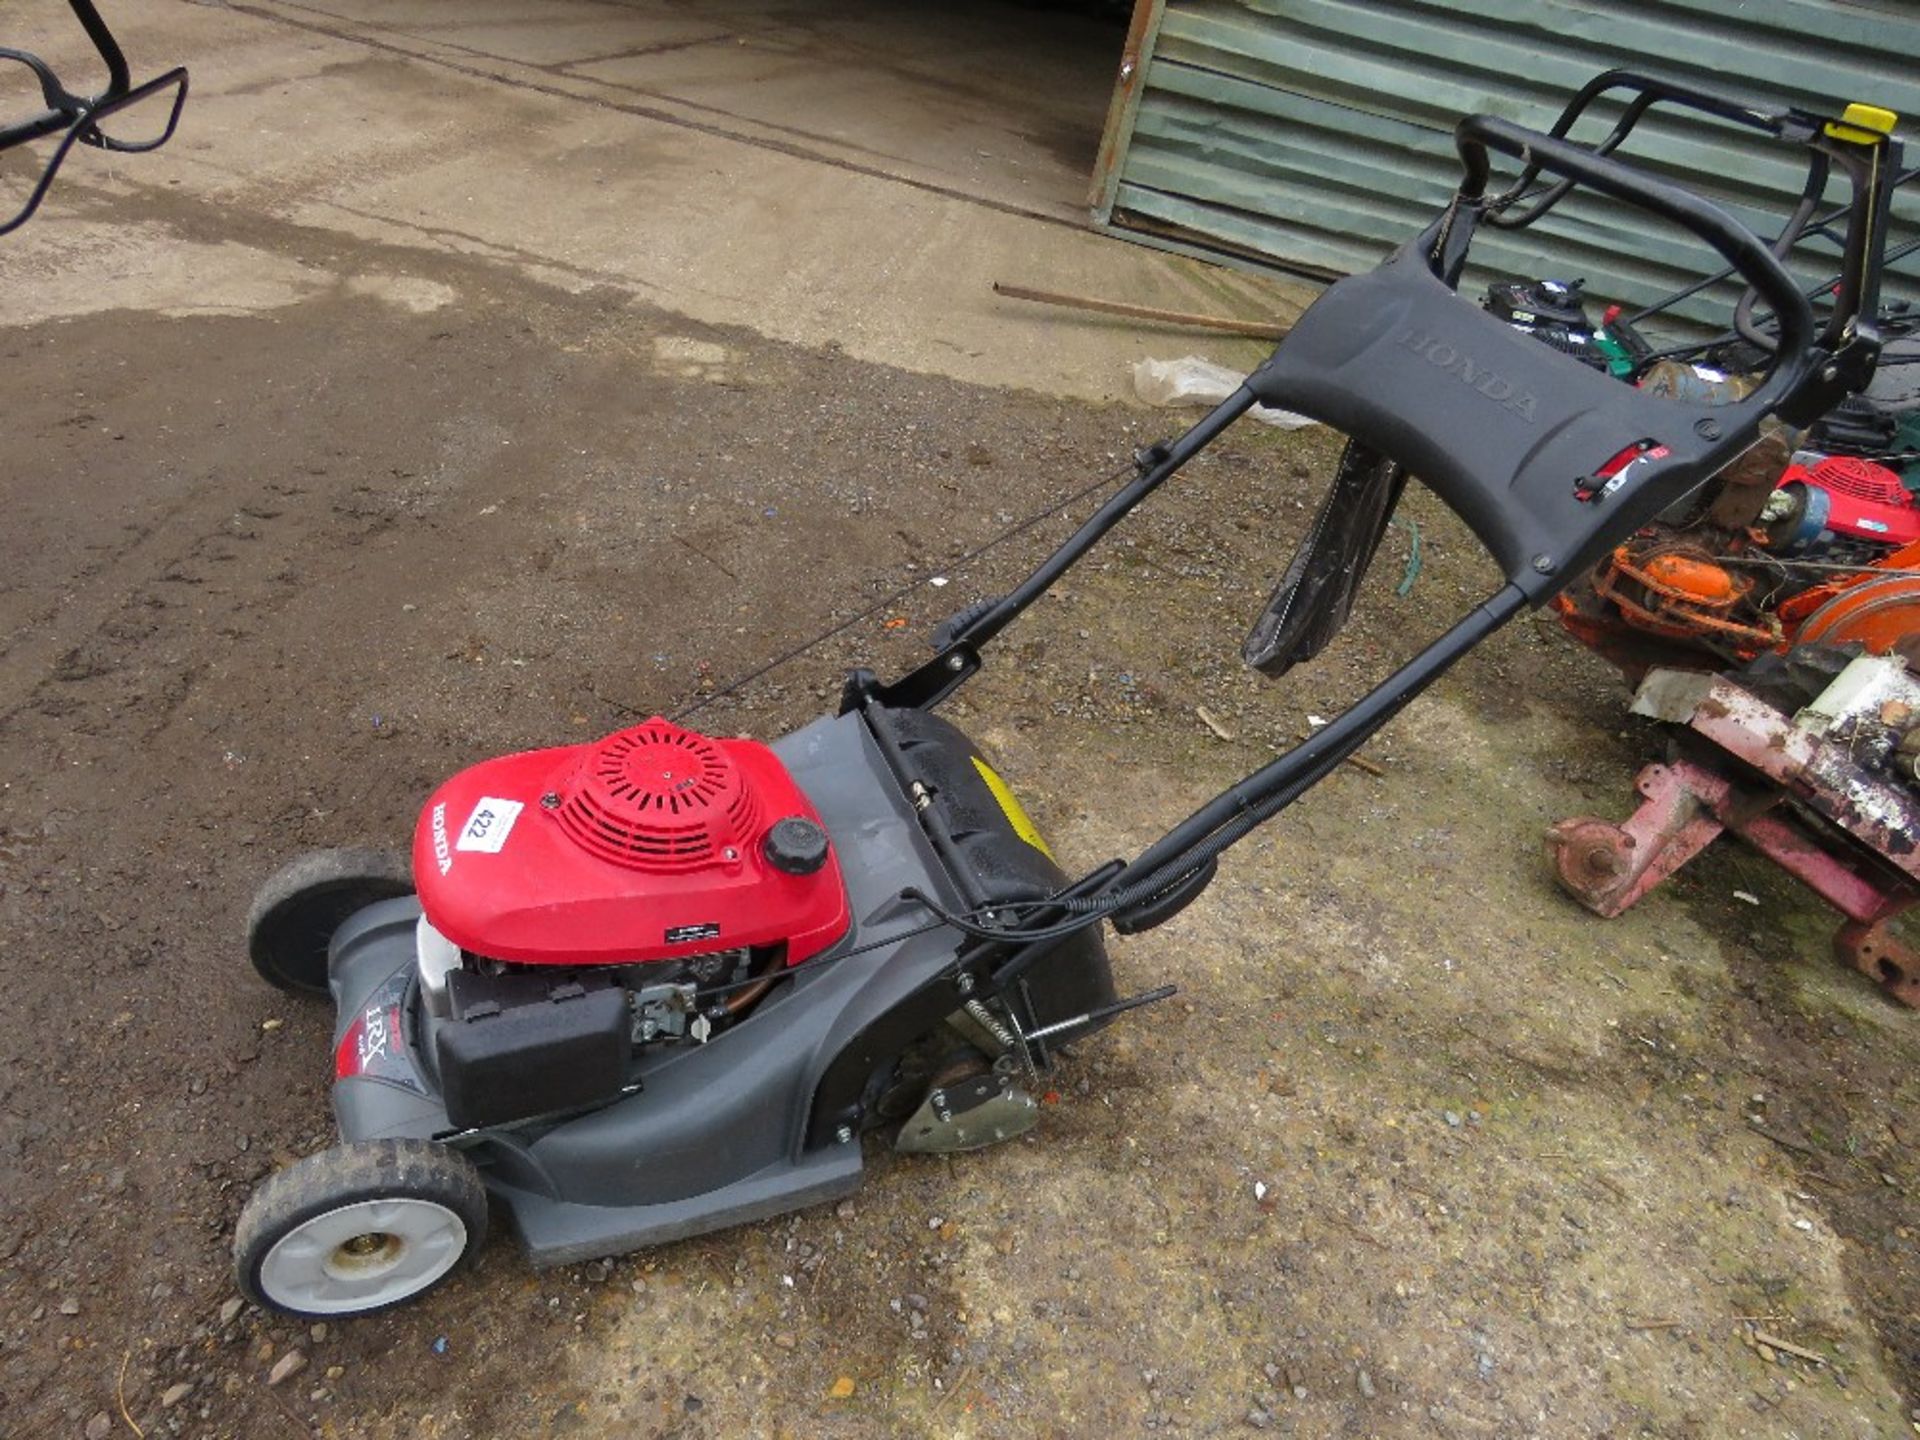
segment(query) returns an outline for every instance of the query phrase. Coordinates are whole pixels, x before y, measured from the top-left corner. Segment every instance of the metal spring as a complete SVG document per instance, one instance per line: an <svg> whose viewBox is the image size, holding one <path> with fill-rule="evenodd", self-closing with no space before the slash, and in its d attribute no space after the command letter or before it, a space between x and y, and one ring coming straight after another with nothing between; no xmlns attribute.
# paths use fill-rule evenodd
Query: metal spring
<svg viewBox="0 0 1920 1440"><path fill-rule="evenodd" d="M963 1008L1008 1054L1024 1055L1025 1047L1020 1041L980 1000L968 1000Z"/></svg>

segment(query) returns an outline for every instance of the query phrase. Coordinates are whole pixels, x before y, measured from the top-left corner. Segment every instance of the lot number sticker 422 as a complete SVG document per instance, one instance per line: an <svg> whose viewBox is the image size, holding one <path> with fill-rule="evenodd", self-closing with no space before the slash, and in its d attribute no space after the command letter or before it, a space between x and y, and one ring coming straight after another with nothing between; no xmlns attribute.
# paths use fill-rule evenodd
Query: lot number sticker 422
<svg viewBox="0 0 1920 1440"><path fill-rule="evenodd" d="M500 853L524 805L519 801L484 796L477 804L460 832L455 845L456 850Z"/></svg>

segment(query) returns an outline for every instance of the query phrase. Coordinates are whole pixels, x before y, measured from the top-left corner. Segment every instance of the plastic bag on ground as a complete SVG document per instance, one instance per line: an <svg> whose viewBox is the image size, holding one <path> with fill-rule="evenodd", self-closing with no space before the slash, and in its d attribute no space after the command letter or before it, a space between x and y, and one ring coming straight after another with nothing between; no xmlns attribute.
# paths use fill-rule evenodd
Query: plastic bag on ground
<svg viewBox="0 0 1920 1440"><path fill-rule="evenodd" d="M1216 405L1237 390L1246 378L1244 374L1193 355L1174 360L1142 360L1133 367L1134 387L1140 399L1155 406ZM1298 429L1315 423L1310 418L1256 404L1250 414L1255 421L1286 430Z"/></svg>

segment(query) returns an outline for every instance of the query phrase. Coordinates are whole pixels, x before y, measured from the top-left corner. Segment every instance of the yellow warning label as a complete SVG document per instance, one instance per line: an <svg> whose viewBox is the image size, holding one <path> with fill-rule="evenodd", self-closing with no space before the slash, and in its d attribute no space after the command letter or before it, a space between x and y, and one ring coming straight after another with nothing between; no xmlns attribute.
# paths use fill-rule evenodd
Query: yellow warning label
<svg viewBox="0 0 1920 1440"><path fill-rule="evenodd" d="M1017 835L1052 860L1054 856L1021 804L1003 780L984 760L975 755L972 762L1000 806Z"/></svg>

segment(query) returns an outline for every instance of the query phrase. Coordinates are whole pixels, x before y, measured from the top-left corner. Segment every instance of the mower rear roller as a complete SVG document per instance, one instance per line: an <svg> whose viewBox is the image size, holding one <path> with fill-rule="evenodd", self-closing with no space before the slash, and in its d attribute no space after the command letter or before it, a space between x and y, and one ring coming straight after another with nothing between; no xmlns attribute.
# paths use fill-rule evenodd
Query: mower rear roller
<svg viewBox="0 0 1920 1440"><path fill-rule="evenodd" d="M344 920L372 903L413 893L411 874L406 858L377 848L342 848L309 852L285 864L261 885L249 910L247 933L249 955L258 974L276 987L294 993L326 994L329 943L335 931Z"/></svg>
<svg viewBox="0 0 1920 1440"><path fill-rule="evenodd" d="M234 1241L235 1278L241 1290L252 1301L293 1316L324 1318L367 1314L416 1298L444 1280L479 1251L487 1232L487 1197L477 1169L464 1155L432 1142L384 1140L346 1144L307 1156L270 1178L251 1197L241 1214Z"/></svg>

